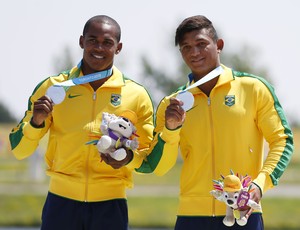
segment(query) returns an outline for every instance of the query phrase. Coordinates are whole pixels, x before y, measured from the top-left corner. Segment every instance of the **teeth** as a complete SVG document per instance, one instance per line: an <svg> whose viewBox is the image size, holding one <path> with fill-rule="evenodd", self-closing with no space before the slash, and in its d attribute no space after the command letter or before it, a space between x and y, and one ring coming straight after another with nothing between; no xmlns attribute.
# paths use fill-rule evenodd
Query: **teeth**
<svg viewBox="0 0 300 230"><path fill-rule="evenodd" d="M95 55L92 55L96 58L101 59L104 57L102 56L93 54Z"/></svg>

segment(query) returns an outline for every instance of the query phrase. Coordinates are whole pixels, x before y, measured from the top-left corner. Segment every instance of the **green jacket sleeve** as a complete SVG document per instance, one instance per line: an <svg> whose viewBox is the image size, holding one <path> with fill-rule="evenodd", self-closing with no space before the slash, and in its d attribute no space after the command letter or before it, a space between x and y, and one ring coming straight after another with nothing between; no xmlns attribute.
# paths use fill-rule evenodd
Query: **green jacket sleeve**
<svg viewBox="0 0 300 230"><path fill-rule="evenodd" d="M137 113L138 117L138 122L136 125L137 131L138 129L138 134L139 146L137 150L133 151L134 155L132 160L126 166L129 170L133 170L140 167L140 166L145 159L149 153L150 144L153 139L153 132L154 114L152 102L150 97L146 90L142 90L144 91L140 93L138 99L137 97L138 103Z"/></svg>
<svg viewBox="0 0 300 230"><path fill-rule="evenodd" d="M157 175L163 175L171 169L175 165L178 154L178 148L180 137L180 128L176 130L168 130L165 126L165 112L166 108L169 103L168 97L161 101L158 107L156 115L156 122L154 132L154 139L152 143L151 142L150 152L145 159L140 167L136 169L137 172L146 173L150 173L154 172Z"/></svg>
<svg viewBox="0 0 300 230"><path fill-rule="evenodd" d="M50 117L45 121L45 125L41 128L36 128L31 125L30 121L32 117L33 111L33 102L43 95L45 94L45 89L47 88L43 84L39 84L35 89L28 101L28 108L23 118L17 126L13 128L9 136L11 147L13 153L17 159L23 159L29 156L34 153L39 144L39 142L45 134L46 134L51 123L51 119Z"/></svg>
<svg viewBox="0 0 300 230"><path fill-rule="evenodd" d="M258 175L253 182L257 184L261 189L262 193L266 192L269 189L277 185L279 180L289 163L293 152L293 135L282 108L272 86L267 82L262 79L260 79L265 86L255 89L258 101L257 120L257 124L269 146L268 152L263 164L263 166Z"/></svg>

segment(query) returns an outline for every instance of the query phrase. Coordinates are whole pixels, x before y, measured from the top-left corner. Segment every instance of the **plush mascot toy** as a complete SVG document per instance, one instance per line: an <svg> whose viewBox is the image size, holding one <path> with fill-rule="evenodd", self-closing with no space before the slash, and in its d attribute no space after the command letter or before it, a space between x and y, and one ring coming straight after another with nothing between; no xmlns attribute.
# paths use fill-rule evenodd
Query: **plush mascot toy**
<svg viewBox="0 0 300 230"><path fill-rule="evenodd" d="M113 158L119 161L123 160L127 156L125 148L133 150L137 149L139 144L136 137L132 138L133 136L137 136L136 133L136 129L134 125L137 121L136 113L130 110L126 110L118 116L105 112L102 113L102 122L100 126L101 135L99 140L93 141L88 142L88 144L96 144L98 151L103 154L109 154Z"/></svg>
<svg viewBox="0 0 300 230"><path fill-rule="evenodd" d="M224 225L229 226L233 226L236 220L238 225L243 226L247 224L247 219L245 216L248 210L242 211L238 210L247 207L247 206L256 210L261 210L261 206L254 201L250 199L250 194L253 190L251 188L251 178L248 176L242 177L235 175L231 170L231 175L223 176L222 175L222 179L212 181L216 184L213 185L215 189L210 192L216 199L222 202L225 202L226 206L226 215L223 221Z"/></svg>

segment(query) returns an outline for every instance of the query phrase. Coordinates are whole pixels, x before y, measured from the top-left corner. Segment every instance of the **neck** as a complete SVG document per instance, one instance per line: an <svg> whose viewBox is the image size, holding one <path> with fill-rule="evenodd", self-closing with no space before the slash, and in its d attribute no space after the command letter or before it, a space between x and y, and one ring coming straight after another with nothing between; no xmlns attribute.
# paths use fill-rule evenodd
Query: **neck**
<svg viewBox="0 0 300 230"><path fill-rule="evenodd" d="M215 86L218 80L218 77L217 77L213 79L208 82L205 83L199 86L197 87L208 96L209 96L212 90Z"/></svg>
<svg viewBox="0 0 300 230"><path fill-rule="evenodd" d="M78 64L78 68L80 68L84 76L85 75L91 74L104 71L111 69L113 65L112 64L109 66L101 68L101 70L98 70L91 67L82 59L80 63Z"/></svg>
<svg viewBox="0 0 300 230"><path fill-rule="evenodd" d="M95 70L91 68L82 61L80 67L82 72L84 76L87 75L96 73L108 70L112 68L113 67L108 67L107 69L101 70ZM101 78L101 79L89 82L89 83L94 90L95 91L100 87L108 80L111 75L104 78Z"/></svg>
<svg viewBox="0 0 300 230"><path fill-rule="evenodd" d="M103 85L109 78L109 77L99 80L95 81L89 83L94 90L95 91Z"/></svg>
<svg viewBox="0 0 300 230"><path fill-rule="evenodd" d="M202 91L208 96L217 83L219 76L223 71L223 69L218 65L212 69L204 72L196 72L198 73L193 72L192 77L195 82L194 84Z"/></svg>

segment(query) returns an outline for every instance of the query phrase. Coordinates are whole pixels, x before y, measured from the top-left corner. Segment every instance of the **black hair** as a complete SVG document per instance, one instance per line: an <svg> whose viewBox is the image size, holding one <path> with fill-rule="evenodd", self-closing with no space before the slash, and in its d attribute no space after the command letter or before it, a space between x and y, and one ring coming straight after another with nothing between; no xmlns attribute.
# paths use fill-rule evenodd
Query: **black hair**
<svg viewBox="0 0 300 230"><path fill-rule="evenodd" d="M104 15L98 15L89 19L86 23L83 30L83 37L86 34L91 24L92 23L94 22L103 23L103 22L114 26L116 29L116 38L118 42L121 40L121 29L119 24L112 18L108 16Z"/></svg>
<svg viewBox="0 0 300 230"><path fill-rule="evenodd" d="M196 16L189 17L183 20L176 30L175 41L175 46L179 45L182 41L183 38L185 34L192 31L197 30L207 29L208 32L211 37L215 42L218 40L218 36L216 31L212 23L209 19L204 16L200 15L196 15Z"/></svg>

